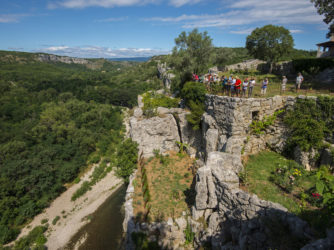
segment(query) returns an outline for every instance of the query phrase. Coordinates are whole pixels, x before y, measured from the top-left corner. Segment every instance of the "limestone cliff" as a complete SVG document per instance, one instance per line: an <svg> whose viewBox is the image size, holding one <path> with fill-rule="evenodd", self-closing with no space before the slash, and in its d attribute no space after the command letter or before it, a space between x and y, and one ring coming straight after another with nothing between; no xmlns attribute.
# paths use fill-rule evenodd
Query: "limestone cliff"
<svg viewBox="0 0 334 250"><path fill-rule="evenodd" d="M89 61L85 59L81 58L77 58L64 56L60 56L51 54L38 54L36 59L42 62L59 62L69 64L89 64Z"/></svg>
<svg viewBox="0 0 334 250"><path fill-rule="evenodd" d="M130 184L127 195L125 229L128 234L129 249L133 248L129 234L140 231L146 233L150 240L157 241L161 247L168 249L184 249L184 229L186 224L190 224L195 236L194 248L197 248L209 243L213 249L268 249L274 247L277 240L273 226L280 226L287 235L301 239L304 243L314 240L313 232L305 221L287 211L288 210L279 204L261 200L256 196L239 189L239 179L238 174L243 168L241 159L242 155L253 154L269 148L279 152L283 150L289 132L281 120L277 119L274 123L267 127L263 134L258 135L250 133L250 124L255 120L259 120L272 115L280 109L290 109L294 104L297 98L291 97L254 98L246 99L206 95L206 111L202 117L202 130L197 132L193 131L185 119L187 111L180 109L172 109L158 108L158 117L148 118L143 117L141 98L139 98L139 106L134 113L134 117L130 118L130 134L133 140L138 142L142 157L148 157L152 155L154 149L159 149L161 153L178 149L175 141L181 141L187 143L192 147L189 153L199 158L198 163L201 167L197 171L195 182L196 199L190 214L185 214L180 218L169 218L167 222L136 224L133 218L131 207L131 195L132 189ZM329 239L323 241L329 246L334 246L334 242ZM305 245L306 249L312 249Z"/></svg>

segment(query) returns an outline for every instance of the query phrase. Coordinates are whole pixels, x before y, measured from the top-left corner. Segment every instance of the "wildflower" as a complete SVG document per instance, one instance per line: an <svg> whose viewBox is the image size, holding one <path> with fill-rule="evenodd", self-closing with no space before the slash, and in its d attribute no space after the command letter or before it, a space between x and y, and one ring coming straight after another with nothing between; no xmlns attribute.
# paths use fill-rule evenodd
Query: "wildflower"
<svg viewBox="0 0 334 250"><path fill-rule="evenodd" d="M312 196L317 199L321 198L320 197L320 194L318 193L312 193Z"/></svg>
<svg viewBox="0 0 334 250"><path fill-rule="evenodd" d="M293 174L295 176L301 176L302 175L300 170L296 169L294 169Z"/></svg>

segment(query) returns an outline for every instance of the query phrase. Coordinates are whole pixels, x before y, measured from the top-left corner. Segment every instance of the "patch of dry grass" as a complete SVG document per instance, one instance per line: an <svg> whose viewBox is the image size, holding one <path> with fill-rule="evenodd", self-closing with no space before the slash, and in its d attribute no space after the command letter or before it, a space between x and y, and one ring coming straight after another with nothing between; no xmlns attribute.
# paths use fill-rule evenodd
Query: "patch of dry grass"
<svg viewBox="0 0 334 250"><path fill-rule="evenodd" d="M175 152L170 152L168 156L163 156L159 155L156 157L144 160L143 164L139 167L134 183L135 191L133 201L134 213L137 219L157 221L165 220L169 217L177 218L181 216L182 212L188 210L188 201L195 172L194 168L194 159L192 159L187 155L181 155ZM143 192L142 169L140 168L145 168L147 177L148 187L151 199L147 204L145 204Z"/></svg>

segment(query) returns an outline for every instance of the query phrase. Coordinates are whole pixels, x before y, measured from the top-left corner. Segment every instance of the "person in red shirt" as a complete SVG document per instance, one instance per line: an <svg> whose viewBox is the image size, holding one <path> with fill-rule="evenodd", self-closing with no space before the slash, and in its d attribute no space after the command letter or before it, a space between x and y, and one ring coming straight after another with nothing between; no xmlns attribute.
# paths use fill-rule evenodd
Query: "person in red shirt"
<svg viewBox="0 0 334 250"><path fill-rule="evenodd" d="M237 98L238 97L240 97L240 93L241 83L242 83L238 76L236 77L237 79L235 85L235 90Z"/></svg>

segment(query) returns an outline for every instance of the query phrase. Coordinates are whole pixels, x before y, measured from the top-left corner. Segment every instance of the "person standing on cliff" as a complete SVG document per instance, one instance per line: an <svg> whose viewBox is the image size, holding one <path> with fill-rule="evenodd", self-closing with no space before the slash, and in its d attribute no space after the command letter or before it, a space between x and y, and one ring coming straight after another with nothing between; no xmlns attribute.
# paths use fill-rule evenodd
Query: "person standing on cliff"
<svg viewBox="0 0 334 250"><path fill-rule="evenodd" d="M269 83L268 78L264 78L266 79L262 82L261 93L261 95L266 95L267 88Z"/></svg>
<svg viewBox="0 0 334 250"><path fill-rule="evenodd" d="M255 87L256 83L254 76L253 78L252 76L249 84L248 94L248 98L252 97L253 88Z"/></svg>
<svg viewBox="0 0 334 250"><path fill-rule="evenodd" d="M248 78L246 78L243 83L242 86L242 97L246 97L246 93L249 85L249 81Z"/></svg>
<svg viewBox="0 0 334 250"><path fill-rule="evenodd" d="M240 90L242 82L241 81L239 77L238 76L236 77L235 88L236 96L239 97L240 97Z"/></svg>
<svg viewBox="0 0 334 250"><path fill-rule="evenodd" d="M232 77L231 88L231 97L234 97L235 93L235 90L236 78Z"/></svg>
<svg viewBox="0 0 334 250"><path fill-rule="evenodd" d="M231 87L233 79L233 77L234 76L230 75L229 80L228 78L226 89L227 87L227 94L226 92L227 96L229 96L231 95Z"/></svg>
<svg viewBox="0 0 334 250"><path fill-rule="evenodd" d="M281 94L281 95L285 93L286 87L287 82L288 80L286 76L283 76L281 87L281 92L280 90Z"/></svg>
<svg viewBox="0 0 334 250"><path fill-rule="evenodd" d="M227 79L228 78L223 75L221 78L222 89L222 93L224 94L226 89Z"/></svg>
<svg viewBox="0 0 334 250"><path fill-rule="evenodd" d="M299 72L297 77L296 80L296 92L298 92L299 88L300 90L301 85L304 80L304 79L301 73Z"/></svg>

